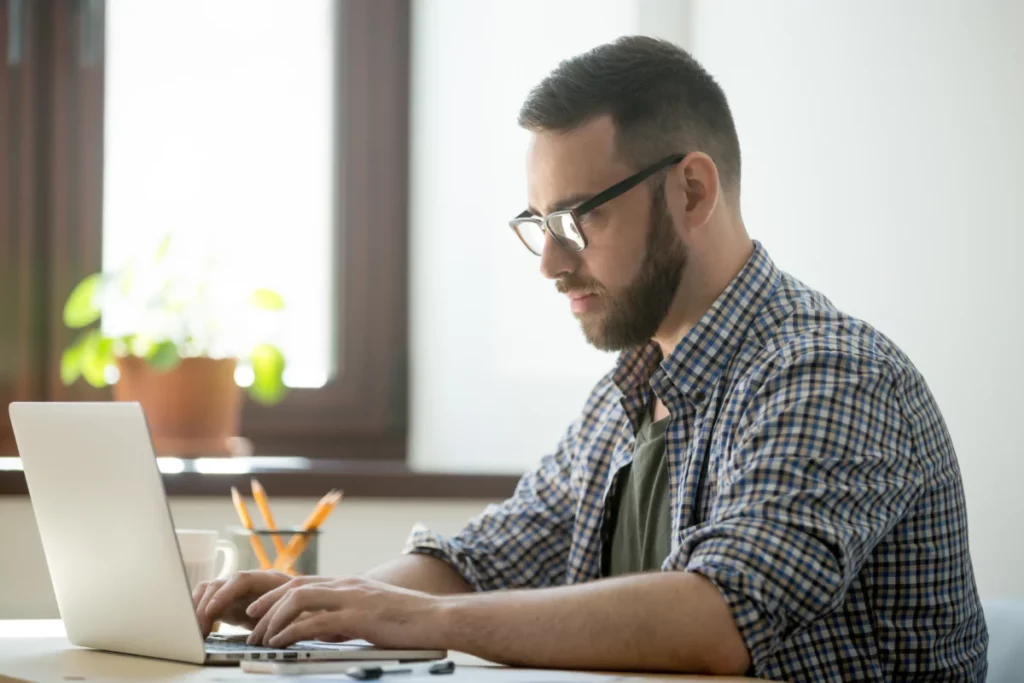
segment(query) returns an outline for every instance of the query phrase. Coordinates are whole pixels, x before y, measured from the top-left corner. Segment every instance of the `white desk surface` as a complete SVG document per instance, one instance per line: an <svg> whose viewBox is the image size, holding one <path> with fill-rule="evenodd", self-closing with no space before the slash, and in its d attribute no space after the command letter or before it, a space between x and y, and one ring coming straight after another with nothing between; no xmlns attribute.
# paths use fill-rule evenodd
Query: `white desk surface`
<svg viewBox="0 0 1024 683"><path fill-rule="evenodd" d="M205 667L83 649L71 645L66 638L62 622L58 620L0 620L0 683L23 681L65 683L69 681L86 681L92 683L112 681L157 681L223 683L242 681L256 683L284 678L243 673L238 667ZM456 679L463 681L487 679L480 667L495 666L477 658L459 653L452 653L451 658L459 665L454 676L437 677L440 683L456 683ZM650 681L713 681L717 683L734 683L751 680L731 677L628 675ZM556 678L537 671L536 682ZM520 680L526 683L531 679L524 676ZM334 680L347 680L339 674ZM477 676L470 675L475 669Z"/></svg>

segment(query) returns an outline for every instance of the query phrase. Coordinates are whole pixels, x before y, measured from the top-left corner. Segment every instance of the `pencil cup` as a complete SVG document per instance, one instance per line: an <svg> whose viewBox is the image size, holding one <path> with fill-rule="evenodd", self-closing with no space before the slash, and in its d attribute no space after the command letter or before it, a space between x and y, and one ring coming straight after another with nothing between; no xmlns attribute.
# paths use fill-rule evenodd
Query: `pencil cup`
<svg viewBox="0 0 1024 683"><path fill-rule="evenodd" d="M238 570L255 570L262 569L253 548L252 537L261 543L267 557L273 564L278 556L278 552L273 537L277 536L284 547L288 548L294 537L300 540L292 546L302 550L290 568L298 575L319 575L318 546L319 530L304 531L300 528L284 528L274 531L258 528L250 531L239 526L228 529L229 537L238 549Z"/></svg>

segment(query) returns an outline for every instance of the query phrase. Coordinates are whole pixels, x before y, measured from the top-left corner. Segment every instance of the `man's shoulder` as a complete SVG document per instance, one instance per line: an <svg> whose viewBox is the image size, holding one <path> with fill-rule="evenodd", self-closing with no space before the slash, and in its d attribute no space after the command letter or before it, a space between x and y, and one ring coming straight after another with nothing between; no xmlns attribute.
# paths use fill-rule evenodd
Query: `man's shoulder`
<svg viewBox="0 0 1024 683"><path fill-rule="evenodd" d="M823 294L784 272L779 286L755 321L746 350L744 367L747 372L761 375L785 372L797 365L820 364L823 372L831 371L836 373L873 371L888 375L897 383L919 374L907 355L898 345L872 324L838 308Z"/></svg>
<svg viewBox="0 0 1024 683"><path fill-rule="evenodd" d="M752 426L764 412L795 411L815 424L825 413L850 425L887 424L901 427L889 433L910 435L919 445L922 461L948 463L953 451L940 408L922 373L896 343L871 324L834 306L825 296L785 273L777 292L765 306L749 335L742 357L736 362L727 392L730 409L742 418L732 423L739 429Z"/></svg>

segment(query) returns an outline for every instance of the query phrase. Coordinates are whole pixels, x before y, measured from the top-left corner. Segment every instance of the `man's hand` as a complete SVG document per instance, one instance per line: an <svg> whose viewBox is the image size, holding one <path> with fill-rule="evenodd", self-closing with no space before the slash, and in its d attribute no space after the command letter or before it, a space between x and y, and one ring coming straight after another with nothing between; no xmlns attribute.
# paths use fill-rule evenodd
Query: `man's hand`
<svg viewBox="0 0 1024 683"><path fill-rule="evenodd" d="M397 587L367 578L351 577L296 585L292 583L279 585L248 606L247 618L258 621L247 642L278 648L306 639L337 640L361 638L383 647L443 648L445 638L440 617L443 598L429 594Z"/></svg>
<svg viewBox="0 0 1024 683"><path fill-rule="evenodd" d="M285 573L274 571L242 571L225 580L217 580L198 584L193 591L193 599L203 636L208 636L216 620L250 629L259 621L246 614L246 610L253 601L276 589L288 586L295 587L312 583L331 581L330 577L302 577L294 578Z"/></svg>
<svg viewBox="0 0 1024 683"><path fill-rule="evenodd" d="M339 582L336 577L316 576L293 577L277 571L241 571L228 579L201 583L194 588L193 601L204 637L210 634L213 624L217 621L252 629L260 619L258 614L253 617L245 612L256 599L266 596L260 602L261 610L266 611L291 589L315 583ZM371 571L367 583L378 585L390 584L438 594L448 594L471 591L470 587L455 570L442 561L423 555L405 555Z"/></svg>

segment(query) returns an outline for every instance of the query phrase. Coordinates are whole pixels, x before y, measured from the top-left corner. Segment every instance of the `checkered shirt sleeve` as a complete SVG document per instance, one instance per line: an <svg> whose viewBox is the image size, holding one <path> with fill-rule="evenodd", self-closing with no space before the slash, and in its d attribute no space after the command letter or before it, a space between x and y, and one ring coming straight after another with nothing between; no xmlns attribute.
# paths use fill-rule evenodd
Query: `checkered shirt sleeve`
<svg viewBox="0 0 1024 683"><path fill-rule="evenodd" d="M781 354L778 363L745 390L749 393L730 461L720 466L714 501L708 519L685 535L667 567L698 572L714 583L724 595L756 665L777 651L793 634L809 628L820 616L836 610L868 555L905 514L923 486L924 475L905 430L895 377L886 364L813 342Z"/></svg>
<svg viewBox="0 0 1024 683"><path fill-rule="evenodd" d="M521 478L512 497L501 503L491 505L472 519L457 535L450 537L422 528L416 528L407 541L405 552L431 555L448 563L477 591L560 585L564 583L571 540L577 496L571 481L573 442L579 428L578 421L569 428L556 450L542 459L538 467Z"/></svg>

